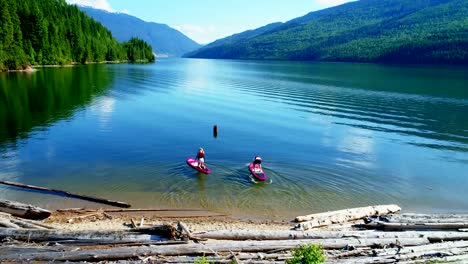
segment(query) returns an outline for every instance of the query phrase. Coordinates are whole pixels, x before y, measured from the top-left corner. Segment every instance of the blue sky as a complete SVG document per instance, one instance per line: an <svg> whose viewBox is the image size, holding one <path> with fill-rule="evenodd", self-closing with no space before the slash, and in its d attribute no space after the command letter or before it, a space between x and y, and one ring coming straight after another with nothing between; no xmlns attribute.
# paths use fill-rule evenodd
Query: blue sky
<svg viewBox="0 0 468 264"><path fill-rule="evenodd" d="M204 44L211 42L217 39L247 30L257 28L273 22L284 22L311 12L344 3L351 0L231 0L118 0L67 0L67 2L89 6L109 11L126 13L149 22L163 23L177 29L199 43Z"/></svg>

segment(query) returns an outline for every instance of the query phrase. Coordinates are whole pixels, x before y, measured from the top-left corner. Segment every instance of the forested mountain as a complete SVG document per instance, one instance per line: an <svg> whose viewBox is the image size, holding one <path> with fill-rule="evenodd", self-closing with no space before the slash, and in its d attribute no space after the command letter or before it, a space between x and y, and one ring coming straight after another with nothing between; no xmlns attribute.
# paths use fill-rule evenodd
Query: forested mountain
<svg viewBox="0 0 468 264"><path fill-rule="evenodd" d="M225 55L229 56L233 52L234 52L239 42L256 37L257 36L265 33L281 25L282 25L282 22L272 23L254 30L250 30L217 40L199 49L189 53L185 53L184 57L191 57L192 55L196 55L196 57L202 57L205 52L209 55L210 54L218 54L218 56L222 57Z"/></svg>
<svg viewBox="0 0 468 264"><path fill-rule="evenodd" d="M64 64L74 62L94 62L127 60L128 47L132 44L122 45L115 40L108 29L89 17L75 6L70 6L63 0L0 0L0 70L21 68L27 65L37 65ZM138 53L136 59L140 60L155 61L151 50L144 53ZM146 58L140 58L141 54L145 54Z"/></svg>
<svg viewBox="0 0 468 264"><path fill-rule="evenodd" d="M149 43L153 48L156 54L179 57L184 54L199 48L202 46L180 32L164 24L146 22L138 18L126 14L118 13L111 13L103 10L95 9L88 7L80 7L80 9L84 11L90 16L100 22L110 30L115 38L119 41L128 41L130 38L135 37L142 39Z"/></svg>
<svg viewBox="0 0 468 264"><path fill-rule="evenodd" d="M299 18L287 22L263 33L239 40L218 45L211 45L186 55L195 58L252 59L293 60L345 61L360 62L408 63L453 63L468 64L468 0L361 0L335 7L311 13Z"/></svg>

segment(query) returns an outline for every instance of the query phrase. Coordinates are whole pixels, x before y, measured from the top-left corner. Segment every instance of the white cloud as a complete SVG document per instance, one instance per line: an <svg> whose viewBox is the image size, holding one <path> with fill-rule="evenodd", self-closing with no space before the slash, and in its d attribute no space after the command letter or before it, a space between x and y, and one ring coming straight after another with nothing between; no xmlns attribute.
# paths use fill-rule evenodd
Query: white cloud
<svg viewBox="0 0 468 264"><path fill-rule="evenodd" d="M74 4L78 5L91 7L93 8L105 10L110 12L114 12L113 8L110 5L107 0L65 0L70 4Z"/></svg>
<svg viewBox="0 0 468 264"><path fill-rule="evenodd" d="M127 9L123 9L119 12L125 14L129 14L129 10Z"/></svg>
<svg viewBox="0 0 468 264"><path fill-rule="evenodd" d="M206 44L213 41L215 39L219 38L219 32L216 32L216 27L214 26L210 26L204 27L196 25L186 24L182 24L184 25L179 25L172 27L174 28L188 36L190 38L201 44Z"/></svg>
<svg viewBox="0 0 468 264"><path fill-rule="evenodd" d="M339 5L343 4L347 2L356 1L354 0L315 0L315 2L325 7L330 7Z"/></svg>

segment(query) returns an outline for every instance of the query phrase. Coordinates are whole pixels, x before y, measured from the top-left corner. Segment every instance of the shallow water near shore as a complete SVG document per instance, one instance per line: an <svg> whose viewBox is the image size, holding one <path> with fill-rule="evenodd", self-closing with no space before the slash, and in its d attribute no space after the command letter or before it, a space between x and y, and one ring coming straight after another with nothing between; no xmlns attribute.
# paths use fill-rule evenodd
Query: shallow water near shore
<svg viewBox="0 0 468 264"><path fill-rule="evenodd" d="M0 179L53 188L129 202L135 208L201 208L243 217L288 219L300 214L379 204L396 203L407 212L468 212L468 68L442 66L388 66L368 64L238 61L182 59L165 59L150 65L88 65L64 68L45 68L33 73L0 73ZM83 206L96 208L101 205L73 199L0 186L0 198L31 203L51 209ZM206 162L212 171L210 175L200 174L186 165L185 159L196 154L198 147L205 147ZM262 155L264 168L269 178L268 182L253 182L246 165L256 155ZM212 136L215 123L219 127L218 138Z"/></svg>

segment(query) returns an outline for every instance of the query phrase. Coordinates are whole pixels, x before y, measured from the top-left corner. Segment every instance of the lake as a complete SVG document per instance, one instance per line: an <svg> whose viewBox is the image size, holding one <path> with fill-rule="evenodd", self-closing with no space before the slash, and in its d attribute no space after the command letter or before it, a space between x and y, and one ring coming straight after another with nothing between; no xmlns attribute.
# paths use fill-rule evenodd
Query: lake
<svg viewBox="0 0 468 264"><path fill-rule="evenodd" d="M0 73L0 179L130 202L134 208L203 208L240 217L286 219L301 214L370 205L396 203L407 212L468 212L468 72L468 68L443 66L404 66L338 63L276 62L181 59L161 59L156 64L140 65L89 65L59 68L42 68L32 73ZM0 185L0 197L33 204L51 209L83 206L97 208L102 205ZM205 148L207 165L211 168L213 174L203 175L188 167L185 158L195 156L199 147ZM264 183L253 182L246 167L255 155L260 155L269 179ZM219 128L217 139L213 135L213 125Z"/></svg>

